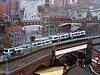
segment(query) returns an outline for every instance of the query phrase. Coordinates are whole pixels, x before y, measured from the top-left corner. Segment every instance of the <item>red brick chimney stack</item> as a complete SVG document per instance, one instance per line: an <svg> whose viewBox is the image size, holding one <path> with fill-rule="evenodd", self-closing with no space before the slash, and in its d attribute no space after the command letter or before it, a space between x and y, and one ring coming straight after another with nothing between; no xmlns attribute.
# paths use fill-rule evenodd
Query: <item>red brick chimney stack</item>
<svg viewBox="0 0 100 75"><path fill-rule="evenodd" d="M50 8L48 3L46 3L44 7L44 11L45 13L49 13Z"/></svg>

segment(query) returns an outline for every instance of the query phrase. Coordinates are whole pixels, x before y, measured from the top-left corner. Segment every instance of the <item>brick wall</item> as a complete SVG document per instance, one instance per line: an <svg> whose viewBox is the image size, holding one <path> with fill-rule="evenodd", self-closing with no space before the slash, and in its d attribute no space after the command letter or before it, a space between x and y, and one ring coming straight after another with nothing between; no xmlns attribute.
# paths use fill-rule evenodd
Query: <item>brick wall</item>
<svg viewBox="0 0 100 75"><path fill-rule="evenodd" d="M6 14L6 3L4 2L5 3L0 3L0 18L6 17L3 15Z"/></svg>

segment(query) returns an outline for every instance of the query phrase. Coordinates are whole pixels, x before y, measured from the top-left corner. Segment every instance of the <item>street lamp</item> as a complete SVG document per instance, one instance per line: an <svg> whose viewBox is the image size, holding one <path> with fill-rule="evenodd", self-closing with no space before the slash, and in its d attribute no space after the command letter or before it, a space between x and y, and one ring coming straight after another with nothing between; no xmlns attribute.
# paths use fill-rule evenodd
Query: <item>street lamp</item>
<svg viewBox="0 0 100 75"><path fill-rule="evenodd" d="M8 70L9 72L8 67L8 55L10 54L7 54L6 57L7 58L6 61L6 74L8 74ZM8 19L4 21L8 22L11 21L9 15L8 15L4 13L3 14L3 20L5 15Z"/></svg>
<svg viewBox="0 0 100 75"><path fill-rule="evenodd" d="M6 59L6 74L8 74L8 59ZM7 57L7 56L6 55L6 57Z"/></svg>
<svg viewBox="0 0 100 75"><path fill-rule="evenodd" d="M0 47L3 48L4 47L3 43L0 43Z"/></svg>
<svg viewBox="0 0 100 75"><path fill-rule="evenodd" d="M7 58L6 61L6 74L10 73L9 72L8 68L9 70L9 67L8 62L11 57L11 53L7 53L6 58Z"/></svg>
<svg viewBox="0 0 100 75"><path fill-rule="evenodd" d="M14 35L14 47L16 44L16 40L17 32L15 30Z"/></svg>

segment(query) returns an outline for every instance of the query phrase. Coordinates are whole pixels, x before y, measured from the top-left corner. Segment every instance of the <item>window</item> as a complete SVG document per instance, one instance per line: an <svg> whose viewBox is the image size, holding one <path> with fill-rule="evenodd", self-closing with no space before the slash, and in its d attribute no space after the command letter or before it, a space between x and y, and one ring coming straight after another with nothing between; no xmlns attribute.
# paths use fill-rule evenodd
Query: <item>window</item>
<svg viewBox="0 0 100 75"><path fill-rule="evenodd" d="M48 37L51 39L52 39L52 37Z"/></svg>
<svg viewBox="0 0 100 75"><path fill-rule="evenodd" d="M39 43L36 45L41 45L43 43Z"/></svg>
<svg viewBox="0 0 100 75"><path fill-rule="evenodd" d="M47 41L44 43L49 43L51 41Z"/></svg>
<svg viewBox="0 0 100 75"><path fill-rule="evenodd" d="M67 34L66 37L69 37Z"/></svg>
<svg viewBox="0 0 100 75"><path fill-rule="evenodd" d="M84 32L81 32L81 34L84 34Z"/></svg>
<svg viewBox="0 0 100 75"><path fill-rule="evenodd" d="M25 49L27 47L22 47Z"/></svg>
<svg viewBox="0 0 100 75"><path fill-rule="evenodd" d="M45 2L49 2L49 0L45 0Z"/></svg>
<svg viewBox="0 0 100 75"><path fill-rule="evenodd" d="M36 46L36 44L33 45Z"/></svg>
<svg viewBox="0 0 100 75"><path fill-rule="evenodd" d="M64 38L66 36L61 36L61 38Z"/></svg>
<svg viewBox="0 0 100 75"><path fill-rule="evenodd" d="M54 39L58 39L60 37L54 37Z"/></svg>
<svg viewBox="0 0 100 75"><path fill-rule="evenodd" d="M28 46L25 47L28 48Z"/></svg>
<svg viewBox="0 0 100 75"><path fill-rule="evenodd" d="M71 1L74 2L74 0Z"/></svg>
<svg viewBox="0 0 100 75"><path fill-rule="evenodd" d="M8 52L8 50L5 50L5 52Z"/></svg>
<svg viewBox="0 0 100 75"><path fill-rule="evenodd" d="M14 49L13 49L9 51L14 51Z"/></svg>

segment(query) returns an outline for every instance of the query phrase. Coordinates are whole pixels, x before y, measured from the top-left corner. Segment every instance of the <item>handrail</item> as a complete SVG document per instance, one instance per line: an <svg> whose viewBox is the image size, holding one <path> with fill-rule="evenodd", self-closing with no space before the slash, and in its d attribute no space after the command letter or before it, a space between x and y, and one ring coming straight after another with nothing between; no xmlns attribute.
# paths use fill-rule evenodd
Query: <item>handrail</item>
<svg viewBox="0 0 100 75"><path fill-rule="evenodd" d="M89 66L91 70L94 74L99 75L96 71L95 72L90 64Z"/></svg>

